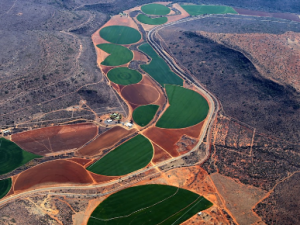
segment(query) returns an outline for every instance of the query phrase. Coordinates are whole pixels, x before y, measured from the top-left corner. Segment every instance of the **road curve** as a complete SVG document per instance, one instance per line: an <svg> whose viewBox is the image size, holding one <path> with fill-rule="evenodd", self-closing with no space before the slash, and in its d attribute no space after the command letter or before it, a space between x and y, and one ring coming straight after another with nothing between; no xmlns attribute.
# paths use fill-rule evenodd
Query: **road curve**
<svg viewBox="0 0 300 225"><path fill-rule="evenodd" d="M189 155L189 154L198 150L200 145L202 144L205 136L207 133L207 145L209 144L211 129L213 123L216 118L219 108L219 104L216 98L197 81L187 76L186 72L178 66L174 60L159 44L155 42L154 37L157 31L166 27L185 22L193 20L200 19L204 18L209 16L199 16L197 17L187 18L174 22L156 27L149 31L147 38L149 43L157 52L168 64L172 69L176 73L185 79L188 80L195 85L198 90L206 99L209 103L209 112L203 127L203 130L196 146L192 150L187 153L177 157L164 161L153 166L138 170L125 176L121 178L107 183L95 185L84 185L80 186L68 185L63 185L59 187L49 187L31 190L26 192L21 193L9 196L5 198L0 200L0 207L18 198L23 197L28 197L28 195L37 194L43 192L49 192L54 190L67 189L73 190L80 189L94 189L111 185L115 184L128 179L132 177L153 169L160 167L177 160ZM111 193L123 188L136 182L134 182L119 187L108 192L96 194L84 194L87 195L99 196L104 196ZM206 157L200 161L194 164L199 164L204 162L209 156L209 147L207 146L206 151ZM62 193L61 195L76 195L78 194L66 193ZM60 195L59 193L50 193L56 195ZM141 178L141 180L147 177Z"/></svg>

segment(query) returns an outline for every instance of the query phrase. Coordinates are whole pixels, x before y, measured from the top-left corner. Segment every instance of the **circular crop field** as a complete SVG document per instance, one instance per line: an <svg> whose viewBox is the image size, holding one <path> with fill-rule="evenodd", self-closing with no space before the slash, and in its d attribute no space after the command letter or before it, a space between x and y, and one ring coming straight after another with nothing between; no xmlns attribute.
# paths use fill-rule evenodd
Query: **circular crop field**
<svg viewBox="0 0 300 225"><path fill-rule="evenodd" d="M126 67L118 67L120 68L115 68L110 70L107 75L109 79L113 82L117 84L124 85L134 84L139 82L142 80L142 76L138 71L130 69Z"/></svg>
<svg viewBox="0 0 300 225"><path fill-rule="evenodd" d="M20 166L21 166L33 159L42 157L25 151L20 148L19 146L12 142L4 138L0 138L0 175L3 174L7 173L12 171Z"/></svg>
<svg viewBox="0 0 300 225"><path fill-rule="evenodd" d="M167 93L168 99L170 105L158 121L156 126L162 128L168 128L172 129L189 127L195 125L199 123L205 119L208 113L209 109L208 103L204 97L195 91L178 86L174 85L164 85Z"/></svg>
<svg viewBox="0 0 300 225"><path fill-rule="evenodd" d="M156 101L159 97L159 92L153 87L147 85L139 84L133 84L124 87L121 92L122 96L128 101L136 105L147 105L152 103Z"/></svg>
<svg viewBox="0 0 300 225"><path fill-rule="evenodd" d="M125 189L113 194L98 205L89 218L88 225L99 224L104 224L108 225L113 224L142 224L146 225L165 224L165 225L170 224L174 225L180 224L187 220L198 212L206 209L212 206L212 203L201 196L193 192L173 186L165 185L152 184L148 185L144 185L132 187Z"/></svg>
<svg viewBox="0 0 300 225"><path fill-rule="evenodd" d="M107 41L116 44L130 44L138 42L141 38L141 35L139 31L133 28L125 26L121 26L115 25L116 26L111 26L105 27L100 30L100 36Z"/></svg>
<svg viewBox="0 0 300 225"><path fill-rule="evenodd" d="M148 5L143 5L141 8L142 11L147 14L154 15L166 15L170 13L170 9L167 7L163 5L159 4L146 4Z"/></svg>
<svg viewBox="0 0 300 225"><path fill-rule="evenodd" d="M105 60L100 64L107 66L117 66L125 64L129 62L133 59L133 55L132 51L125 47L120 45L110 44L104 43L106 44L100 44L96 46L111 55L105 58Z"/></svg>
<svg viewBox="0 0 300 225"><path fill-rule="evenodd" d="M9 179L0 180L0 199L4 197L10 190L11 188L12 182L11 178L7 178Z"/></svg>
<svg viewBox="0 0 300 225"><path fill-rule="evenodd" d="M158 105L143 105L145 106L141 106L135 109L132 116L133 116L133 120L139 125L142 126L142 127L147 125L154 117L159 107Z"/></svg>
<svg viewBox="0 0 300 225"><path fill-rule="evenodd" d="M139 14L137 17L137 20L142 23L152 25L160 25L166 23L168 21L167 17L151 18L143 14Z"/></svg>
<svg viewBox="0 0 300 225"><path fill-rule="evenodd" d="M119 146L99 160L86 169L94 173L109 176L119 176L127 174L133 172L142 168L148 165L152 158L153 154L153 149L152 145L149 140L142 135L138 135L133 138L125 142Z"/></svg>

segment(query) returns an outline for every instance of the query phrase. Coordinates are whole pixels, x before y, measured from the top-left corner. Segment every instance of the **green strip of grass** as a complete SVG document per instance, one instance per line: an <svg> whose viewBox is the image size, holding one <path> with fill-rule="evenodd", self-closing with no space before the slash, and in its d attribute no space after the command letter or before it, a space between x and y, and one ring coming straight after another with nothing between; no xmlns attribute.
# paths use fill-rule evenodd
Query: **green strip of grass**
<svg viewBox="0 0 300 225"><path fill-rule="evenodd" d="M141 8L142 11L147 14L154 15L166 15L170 13L170 9L167 7L163 5L159 4L146 4L148 5L143 5Z"/></svg>
<svg viewBox="0 0 300 225"><path fill-rule="evenodd" d="M157 122L156 126L162 128L183 128L195 125L204 120L208 113L209 107L207 102L205 98L196 92L195 91L178 86L172 85L166 85L166 90L170 106L169 106L165 112Z"/></svg>
<svg viewBox="0 0 300 225"><path fill-rule="evenodd" d="M133 120L139 125L143 127L147 125L154 117L159 107L158 105L143 105L145 106L140 106L134 110L133 115Z"/></svg>
<svg viewBox="0 0 300 225"><path fill-rule="evenodd" d="M228 13L237 14L237 12L231 7L226 6L210 5L181 5L182 8L188 13L193 16L205 14L224 14Z"/></svg>
<svg viewBox="0 0 300 225"><path fill-rule="evenodd" d="M12 171L17 168L25 164L35 158L38 158L43 157L23 150L19 147L19 146L12 142L4 138L0 138L0 175L5 174Z"/></svg>
<svg viewBox="0 0 300 225"><path fill-rule="evenodd" d="M118 192L110 196L101 203L93 212L88 222L88 225L101 224L111 225L112 224L142 224L146 225L159 224L180 224L191 217L198 212L212 206L212 203L197 194L190 191L172 186L151 184L152 185L145 185L128 188Z"/></svg>
<svg viewBox="0 0 300 225"><path fill-rule="evenodd" d="M110 44L104 43L106 44L100 44L96 46L109 54L111 54L100 64L107 66L117 66L125 64L129 62L133 59L133 53L129 49L125 47L120 45Z"/></svg>
<svg viewBox="0 0 300 225"><path fill-rule="evenodd" d="M153 59L151 61L149 64L145 65L141 65L141 68L156 80L159 84L163 86L166 84L174 84L182 86L183 85L183 81L181 78L171 71L169 67L163 59L158 56L158 55L148 43L146 43L139 46L139 49Z"/></svg>
<svg viewBox="0 0 300 225"><path fill-rule="evenodd" d="M0 199L4 197L10 190L11 188L12 182L11 178L7 178L9 179L0 180Z"/></svg>
<svg viewBox="0 0 300 225"><path fill-rule="evenodd" d="M138 42L141 38L141 35L139 31L133 28L125 26L121 26L115 25L117 26L111 26L105 27L100 30L100 36L107 41L116 44L130 44Z"/></svg>
<svg viewBox="0 0 300 225"><path fill-rule="evenodd" d="M160 25L166 23L168 21L167 17L151 18L143 14L139 14L137 17L137 20L142 23L152 25Z"/></svg>
<svg viewBox="0 0 300 225"><path fill-rule="evenodd" d="M94 173L99 174L110 176L119 176L127 174L142 168L149 164L152 158L153 154L153 149L152 145L148 139L141 135L137 135L137 136L129 140L118 147L90 166L86 169Z"/></svg>
<svg viewBox="0 0 300 225"><path fill-rule="evenodd" d="M117 84L124 85L134 84L139 82L142 80L142 76L138 71L130 69L126 67L120 67L112 69L107 73L108 78L113 82Z"/></svg>

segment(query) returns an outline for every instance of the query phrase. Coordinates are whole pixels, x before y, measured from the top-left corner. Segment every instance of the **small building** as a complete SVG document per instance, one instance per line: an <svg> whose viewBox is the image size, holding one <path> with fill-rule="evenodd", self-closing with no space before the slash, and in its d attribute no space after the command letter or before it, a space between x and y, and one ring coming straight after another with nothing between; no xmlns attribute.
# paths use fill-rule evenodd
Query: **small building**
<svg viewBox="0 0 300 225"><path fill-rule="evenodd" d="M125 126L130 128L134 125L132 123L128 122L124 124Z"/></svg>

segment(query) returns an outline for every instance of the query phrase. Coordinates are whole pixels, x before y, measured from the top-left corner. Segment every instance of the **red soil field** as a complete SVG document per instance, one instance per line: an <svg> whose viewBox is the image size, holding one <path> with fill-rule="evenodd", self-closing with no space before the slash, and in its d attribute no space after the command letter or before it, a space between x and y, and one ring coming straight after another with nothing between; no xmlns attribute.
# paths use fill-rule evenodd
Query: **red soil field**
<svg viewBox="0 0 300 225"><path fill-rule="evenodd" d="M40 155L44 155L48 153L58 152L60 151L72 149L80 147L93 138L97 135L98 129L94 124L90 123L83 123L81 124L67 125L61 126L57 126L42 128L15 134L12 135L12 140L17 144L23 149L30 152Z"/></svg>
<svg viewBox="0 0 300 225"><path fill-rule="evenodd" d="M184 134L194 138L198 138L199 134L200 136L201 129L204 123L204 121L202 121L202 122L198 124L191 127L180 129L167 129L155 127L152 127L144 131L143 134L153 142L168 152L172 157L176 157L180 155L178 151L177 150L178 146L176 144Z"/></svg>
<svg viewBox="0 0 300 225"><path fill-rule="evenodd" d="M300 18L297 15L288 13L270 13L259 11L255 11L244 9L234 8L239 14L244 15L256 16L269 17L279 18L284 19L291 20L293 21L300 22Z"/></svg>
<svg viewBox="0 0 300 225"><path fill-rule="evenodd" d="M136 129L126 130L126 129L119 126L116 126L102 134L92 142L78 151L78 154L82 156L93 156L99 154L104 149L111 147L125 137L136 132Z"/></svg>
<svg viewBox="0 0 300 225"><path fill-rule="evenodd" d="M92 161L93 160L81 158L70 158L72 159L67 159L69 160L77 163L83 166L84 166Z"/></svg>
<svg viewBox="0 0 300 225"><path fill-rule="evenodd" d="M15 192L22 191L33 188L48 186L56 186L60 184L92 184L93 181L88 172L81 166L76 163L66 160L55 160L38 165L23 172L17 177L14 188Z"/></svg>
<svg viewBox="0 0 300 225"><path fill-rule="evenodd" d="M140 84L134 84L124 87L121 91L121 93L124 98L131 103L135 104L136 105L145 105L150 104L154 102L158 99L160 95L159 93L154 87L146 85Z"/></svg>
<svg viewBox="0 0 300 225"><path fill-rule="evenodd" d="M152 162L156 164L156 163L164 161L172 157L161 148L155 144L153 144L154 148L154 158L153 156Z"/></svg>
<svg viewBox="0 0 300 225"><path fill-rule="evenodd" d="M120 177L114 176L108 176L95 174L91 172L90 173L90 174L95 181L97 183L101 183L113 180L118 178Z"/></svg>

